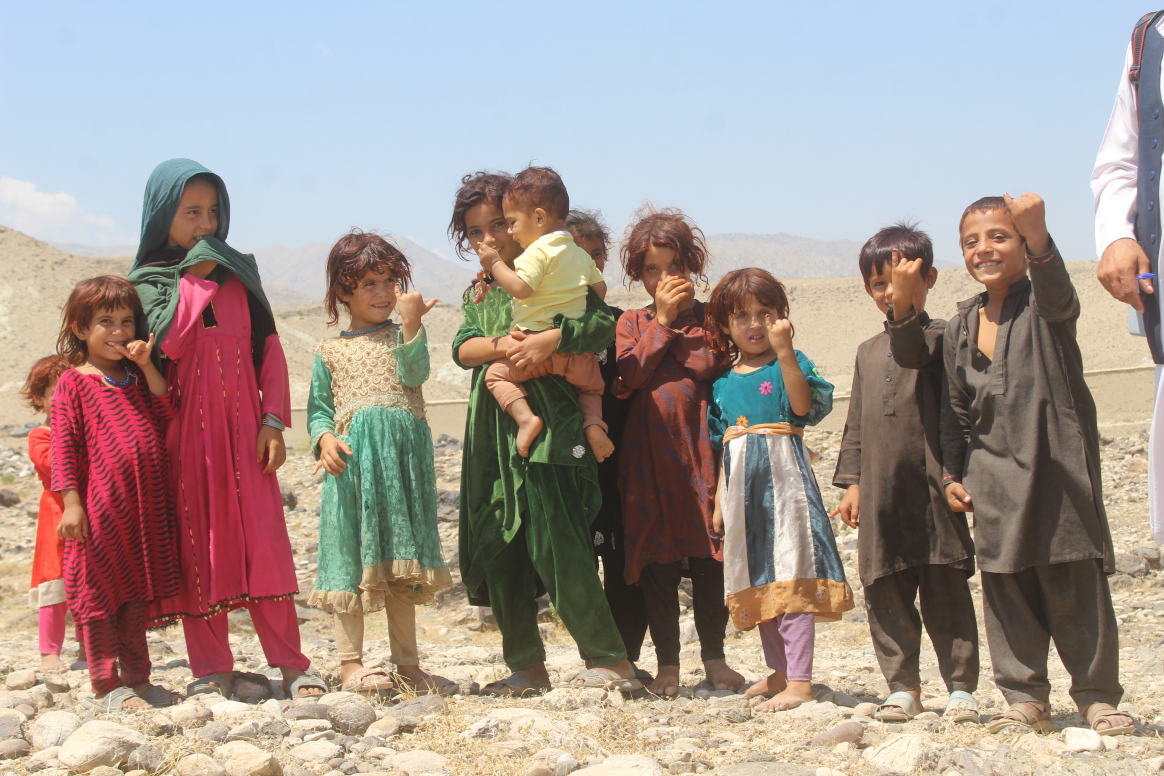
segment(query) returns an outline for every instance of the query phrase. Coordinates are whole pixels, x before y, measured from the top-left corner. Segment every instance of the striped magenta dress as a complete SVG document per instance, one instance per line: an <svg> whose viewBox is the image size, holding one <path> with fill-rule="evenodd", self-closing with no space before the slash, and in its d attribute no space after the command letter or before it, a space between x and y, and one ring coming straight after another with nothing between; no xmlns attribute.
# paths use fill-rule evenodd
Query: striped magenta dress
<svg viewBox="0 0 1164 776"><path fill-rule="evenodd" d="M715 381L708 413L708 426L713 448L722 455L724 483L719 502L724 521L725 598L736 629L745 630L786 613L815 612L817 619L834 620L854 606L852 590L847 583L831 526L811 465L810 452L802 442L803 426L816 424L831 411L833 386L822 378L810 360L797 350L798 361L812 392L812 406L804 417L792 414L778 360L747 374L730 370Z"/></svg>

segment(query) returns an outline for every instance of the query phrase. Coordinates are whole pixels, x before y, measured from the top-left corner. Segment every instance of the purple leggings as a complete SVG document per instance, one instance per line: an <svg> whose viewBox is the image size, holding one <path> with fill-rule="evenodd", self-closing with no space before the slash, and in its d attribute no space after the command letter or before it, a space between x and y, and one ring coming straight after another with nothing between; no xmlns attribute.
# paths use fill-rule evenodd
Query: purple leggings
<svg viewBox="0 0 1164 776"><path fill-rule="evenodd" d="M768 621L763 622L758 625L767 666L775 672L785 672L789 681L811 681L815 632L814 613L787 613Z"/></svg>

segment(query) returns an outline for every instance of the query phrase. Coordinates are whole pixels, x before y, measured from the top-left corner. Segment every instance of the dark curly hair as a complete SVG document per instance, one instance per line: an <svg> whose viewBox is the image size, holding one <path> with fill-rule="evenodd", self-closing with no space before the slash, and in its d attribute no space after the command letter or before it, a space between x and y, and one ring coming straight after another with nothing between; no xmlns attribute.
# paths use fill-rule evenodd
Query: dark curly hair
<svg viewBox="0 0 1164 776"><path fill-rule="evenodd" d="M599 240L605 250L609 244L610 232L598 210L571 209L565 219L564 228L571 233L576 242L580 240Z"/></svg>
<svg viewBox="0 0 1164 776"><path fill-rule="evenodd" d="M338 305L344 304L339 295L352 295L362 277L369 272L390 274L396 278L402 290L408 290L411 277L411 264L402 252L377 233L354 229L338 240L329 253L326 268L328 287L324 302L325 311L329 314L328 327L335 325L339 318Z"/></svg>
<svg viewBox="0 0 1164 776"><path fill-rule="evenodd" d="M725 368L731 366L739 356L739 350L730 335L730 320L733 315L745 310L750 300L754 298L763 306L771 308L777 318L788 318L790 309L787 292L784 285L769 272L758 268L747 268L731 271L719 281L712 292L706 307L704 328L710 347Z"/></svg>
<svg viewBox="0 0 1164 776"><path fill-rule="evenodd" d="M506 189L504 199L523 212L531 212L537 208L542 208L551 219L566 220L570 209L568 192L560 176L552 168L531 166L517 174Z"/></svg>
<svg viewBox="0 0 1164 776"><path fill-rule="evenodd" d="M81 280L70 294L62 312L62 327L58 336L57 353L72 366L79 366L87 360L87 343L72 330L74 326L84 330L89 329L95 316L99 313L123 308L132 311L135 323L135 336L139 339L148 338L148 329L140 299L133 285L124 278L110 275Z"/></svg>
<svg viewBox="0 0 1164 776"><path fill-rule="evenodd" d="M506 191L513 179L508 173L479 171L462 177L461 186L456 192L452 216L448 228L449 237L459 258L467 260L476 258L468 241L465 220L468 211L482 202L487 202L500 208Z"/></svg>
<svg viewBox="0 0 1164 776"><path fill-rule="evenodd" d="M48 407L44 406L44 393L51 382L58 379L63 373L71 368L69 362L60 355L51 355L42 358L35 362L20 393L24 400L24 405L36 412L47 412Z"/></svg>
<svg viewBox="0 0 1164 776"><path fill-rule="evenodd" d="M702 283L707 283L705 269L709 257L703 233L679 208L666 208L659 210L648 204L635 213L635 223L628 230L621 249L621 259L626 279L633 282L640 280L647 251L650 245L673 248L683 267Z"/></svg>

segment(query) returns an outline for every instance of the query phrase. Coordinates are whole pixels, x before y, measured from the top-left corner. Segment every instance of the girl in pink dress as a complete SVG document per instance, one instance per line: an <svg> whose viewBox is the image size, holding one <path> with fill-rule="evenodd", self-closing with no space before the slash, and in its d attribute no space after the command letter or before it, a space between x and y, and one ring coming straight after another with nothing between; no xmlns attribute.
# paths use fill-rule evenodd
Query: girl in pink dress
<svg viewBox="0 0 1164 776"><path fill-rule="evenodd" d="M158 165L147 183L140 248L130 277L142 297L151 331L157 336L170 380L180 397L181 411L166 436L179 529L179 549L183 583L180 594L160 602L151 613L153 625L182 619L194 681L187 693L219 692L230 697L234 659L228 640L227 613L242 606L248 609L269 664L282 670L285 695L302 696L327 692L321 678L307 673L309 661L302 651L293 597L299 592L276 473L286 456L281 430L290 417L287 365L253 256L241 254L224 243L229 224L229 202L223 180L192 160L176 159Z"/></svg>

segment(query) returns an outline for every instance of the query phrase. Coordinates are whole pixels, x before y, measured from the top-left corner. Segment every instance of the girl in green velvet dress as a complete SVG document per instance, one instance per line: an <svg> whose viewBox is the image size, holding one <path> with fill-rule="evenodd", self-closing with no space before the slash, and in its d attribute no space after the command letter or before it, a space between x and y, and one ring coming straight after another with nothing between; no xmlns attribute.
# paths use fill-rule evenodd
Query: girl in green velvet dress
<svg viewBox="0 0 1164 776"><path fill-rule="evenodd" d="M594 290L589 291L586 314L574 321L557 315L555 328L535 333L511 332L512 296L483 276L465 294L462 307L464 319L451 348L455 363L473 372L462 463L459 538L460 572L472 605L490 605L502 636L503 657L512 674L481 689L487 694L520 696L543 692L551 685L537 621L537 597L546 591L572 637L594 664L573 679L575 685L633 690L641 687L628 660L594 565L590 528L601 503L596 461L587 444L575 390L564 378L546 374L546 360L551 353L594 353L604 350L614 338L614 318ZM471 253L482 243L492 248L510 265L521 252L501 211L501 201L510 177L502 174L480 173L463 178L449 230L459 254ZM529 404L545 422L545 429L534 442L526 459L516 450L517 423L501 409L485 385L483 365L506 355L525 373Z"/></svg>
<svg viewBox="0 0 1164 776"><path fill-rule="evenodd" d="M320 344L315 357L309 402L309 432L318 462L314 471L325 469L320 520L317 579L308 604L333 612L343 691L373 693L403 685L412 690L454 690L455 686L420 669L415 630L415 605L430 602L434 592L452 583L443 557L437 527L434 455L421 386L430 373L427 341L421 318L437 302L406 291L411 276L407 258L380 236L356 231L340 239L329 254L327 269L329 285L325 305L334 326L338 319L337 304L344 304L351 317L350 329ZM392 662L398 665L395 678L383 669L362 667L364 614L382 609L387 611ZM389 320L394 308L400 312L401 325Z"/></svg>

